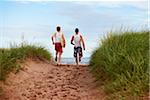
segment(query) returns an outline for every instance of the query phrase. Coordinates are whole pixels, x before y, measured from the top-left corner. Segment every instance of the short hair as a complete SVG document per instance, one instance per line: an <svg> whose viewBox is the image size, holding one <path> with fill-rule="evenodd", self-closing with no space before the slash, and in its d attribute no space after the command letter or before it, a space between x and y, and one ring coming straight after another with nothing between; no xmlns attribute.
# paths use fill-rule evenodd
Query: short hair
<svg viewBox="0 0 150 100"><path fill-rule="evenodd" d="M76 27L75 32L78 33L79 31L78 27L77 29Z"/></svg>
<svg viewBox="0 0 150 100"><path fill-rule="evenodd" d="M62 29L61 28L60 26L57 26L56 29L58 32Z"/></svg>

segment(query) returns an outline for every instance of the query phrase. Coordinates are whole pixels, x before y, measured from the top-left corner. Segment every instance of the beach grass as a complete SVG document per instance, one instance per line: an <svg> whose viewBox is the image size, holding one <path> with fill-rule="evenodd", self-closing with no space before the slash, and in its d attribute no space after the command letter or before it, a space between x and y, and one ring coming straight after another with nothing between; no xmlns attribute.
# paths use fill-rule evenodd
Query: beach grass
<svg viewBox="0 0 150 100"><path fill-rule="evenodd" d="M93 73L97 80L101 80L101 84L103 84L106 94L108 94L108 99L113 100L126 100L129 98L133 98L134 100L146 93L148 93L149 89L149 31L142 31L138 32L132 31L126 31L122 32L111 32L104 38L100 41L99 46L93 53L91 57L90 64L90 68L92 73Z"/></svg>
<svg viewBox="0 0 150 100"><path fill-rule="evenodd" d="M40 59L45 59L50 61L51 57L51 55L44 47L32 45L24 44L23 44L19 46L11 46L11 48L9 49L1 48L0 51L0 80L5 80L5 79L7 75L10 71L14 71L18 72L20 69L20 63L24 61L28 58L35 59L33 58Z"/></svg>

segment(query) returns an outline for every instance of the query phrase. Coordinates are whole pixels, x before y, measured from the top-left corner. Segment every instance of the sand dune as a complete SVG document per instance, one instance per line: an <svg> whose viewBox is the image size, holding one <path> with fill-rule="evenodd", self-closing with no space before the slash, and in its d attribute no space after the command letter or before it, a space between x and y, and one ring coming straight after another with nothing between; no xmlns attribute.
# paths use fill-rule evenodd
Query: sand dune
<svg viewBox="0 0 150 100"><path fill-rule="evenodd" d="M4 94L0 99L1 100L104 100L104 96L103 92L99 89L94 81L94 77L89 72L87 65L77 66L73 65L69 65L55 66L51 64L39 61L28 60L25 64L22 65L22 70L18 71L20 72L16 74L10 73L5 83L1 84L3 85Z"/></svg>

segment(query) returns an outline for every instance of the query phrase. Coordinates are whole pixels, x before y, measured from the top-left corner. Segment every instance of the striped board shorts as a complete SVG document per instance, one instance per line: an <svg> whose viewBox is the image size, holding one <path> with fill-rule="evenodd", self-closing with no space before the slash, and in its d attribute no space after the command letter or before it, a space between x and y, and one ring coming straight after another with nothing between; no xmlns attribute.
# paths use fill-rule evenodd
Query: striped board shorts
<svg viewBox="0 0 150 100"><path fill-rule="evenodd" d="M79 53L79 57L82 57L83 56L82 52L82 48L80 47L74 47L74 57L77 57L77 53Z"/></svg>

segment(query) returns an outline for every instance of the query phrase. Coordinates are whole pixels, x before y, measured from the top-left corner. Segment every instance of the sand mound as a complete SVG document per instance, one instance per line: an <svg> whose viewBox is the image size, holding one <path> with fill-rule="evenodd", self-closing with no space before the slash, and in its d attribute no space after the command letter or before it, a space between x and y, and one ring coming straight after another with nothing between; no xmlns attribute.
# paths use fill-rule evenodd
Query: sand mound
<svg viewBox="0 0 150 100"><path fill-rule="evenodd" d="M4 91L4 95L0 97L0 100L104 100L104 95L97 86L96 88L96 83L94 82L94 78L89 72L87 65L81 66L70 65L56 66L43 62L31 61L32 60L28 61L23 65L22 66L23 68L17 74L11 73L9 75L5 83L2 84L3 89Z"/></svg>

